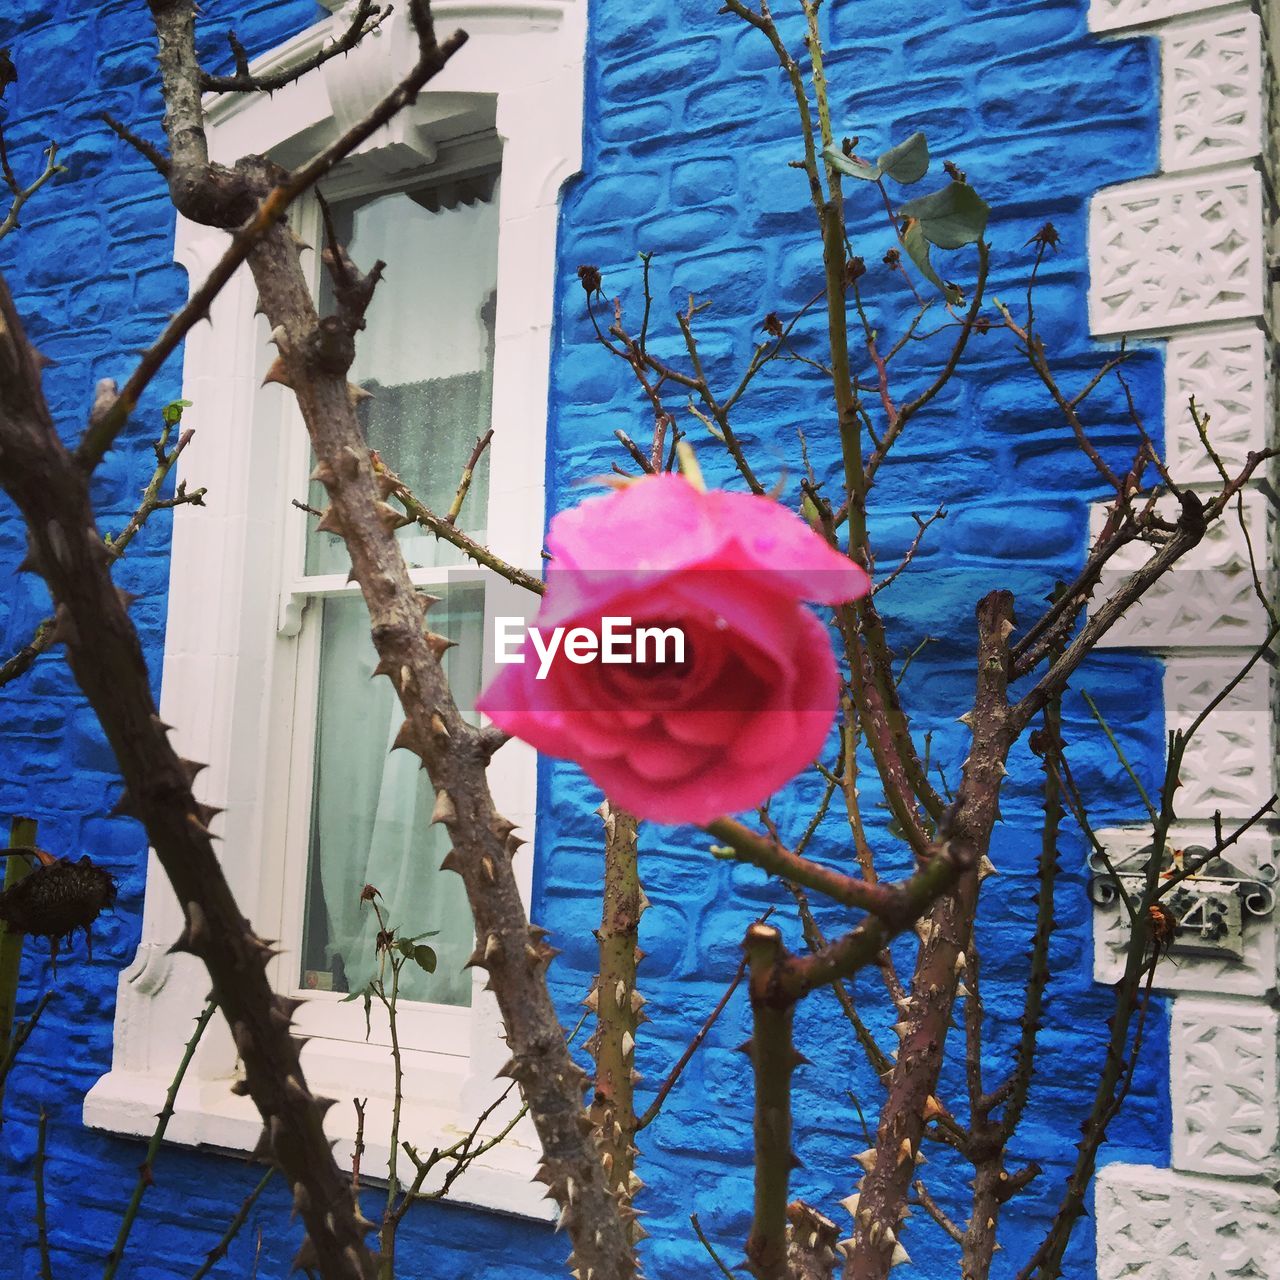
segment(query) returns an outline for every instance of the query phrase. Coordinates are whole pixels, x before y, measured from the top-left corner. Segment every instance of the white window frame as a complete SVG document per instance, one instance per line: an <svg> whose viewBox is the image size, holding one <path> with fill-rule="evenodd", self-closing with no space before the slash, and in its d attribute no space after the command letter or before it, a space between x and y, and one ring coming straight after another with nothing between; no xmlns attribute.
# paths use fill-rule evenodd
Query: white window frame
<svg viewBox="0 0 1280 1280"><path fill-rule="evenodd" d="M299 642L287 607L287 547L298 536L289 503L298 448L276 389L258 389L270 352L251 277L240 271L185 346L183 391L195 436L179 463L180 477L209 489L208 507L176 509L160 709L181 754L209 763L196 786L202 798L227 808L215 824L226 874L244 911L264 933L284 916L285 860L280 855ZM513 563L537 566L544 521L547 399L553 319L559 192L580 167L586 0L436 0L433 9L442 34L463 25L472 37L414 104L372 138L347 167L364 189L413 168L415 180L427 179L454 140L492 133L502 146L488 543ZM202 964L167 950L182 928L182 912L153 854L149 856L139 952L119 979L112 1066L84 1099L85 1124L121 1134L151 1134L155 1111L209 987ZM347 127L408 70L416 44L400 10L354 53L332 60L275 95L214 97L206 106L211 154L225 163L252 151L297 164ZM434 1050L407 1050L402 1138L430 1149L463 1135L500 1090L494 1073L507 1057L496 1003L476 977L472 1007L454 1019L458 1030ZM351 1096L369 1097L362 1171L373 1178L387 1168L392 1062L385 1046L320 1036L307 1043L302 1060L314 1090L340 1099L326 1122L340 1161L350 1157L356 1131ZM238 1057L220 1018L206 1032L179 1096L167 1136L180 1143L243 1151L255 1145L262 1125L250 1100L232 1094ZM527 1216L549 1218L549 1205L530 1178L538 1160L536 1139L527 1121L454 1184L451 1199ZM491 779L497 805L528 834L535 824L536 760L532 750L512 742L497 757ZM178 218L174 256L197 286L223 251L226 236ZM345 27L340 13L295 37L254 65L264 72L297 63ZM273 982L296 987L297 952L274 961ZM516 861L526 902L532 886L532 860Z"/></svg>

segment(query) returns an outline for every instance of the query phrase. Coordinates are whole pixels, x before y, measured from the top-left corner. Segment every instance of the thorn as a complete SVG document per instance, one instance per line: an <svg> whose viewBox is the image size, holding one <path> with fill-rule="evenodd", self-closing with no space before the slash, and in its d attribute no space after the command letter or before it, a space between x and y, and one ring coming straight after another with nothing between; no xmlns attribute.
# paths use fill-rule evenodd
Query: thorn
<svg viewBox="0 0 1280 1280"><path fill-rule="evenodd" d="M178 763L184 774L189 785L193 783L199 773L209 766L205 764L181 758L180 757Z"/></svg>
<svg viewBox="0 0 1280 1280"><path fill-rule="evenodd" d="M270 365L260 385L265 386L273 383L281 385L293 391L293 385L289 378L285 362L282 357L277 356Z"/></svg>
<svg viewBox="0 0 1280 1280"><path fill-rule="evenodd" d="M439 661L449 649L456 646L458 642L435 632L428 631L425 638L434 657Z"/></svg>
<svg viewBox="0 0 1280 1280"><path fill-rule="evenodd" d="M913 1156L912 1145L909 1138L904 1137L900 1145L896 1162L899 1167L903 1164L911 1161Z"/></svg>
<svg viewBox="0 0 1280 1280"><path fill-rule="evenodd" d="M412 523L413 519L384 501L380 500L374 503L374 511L386 531L392 532L408 523Z"/></svg>
<svg viewBox="0 0 1280 1280"><path fill-rule="evenodd" d="M456 808L448 792L442 789L436 793L435 801L430 821L435 824L456 822L457 818ZM492 866L489 873L492 880Z"/></svg>
<svg viewBox="0 0 1280 1280"><path fill-rule="evenodd" d="M341 536L344 528L333 506L331 504L322 514L316 525L317 532L329 532Z"/></svg>
<svg viewBox="0 0 1280 1280"><path fill-rule="evenodd" d="M391 750L406 749L419 755L412 724L406 719L401 725L392 744Z"/></svg>

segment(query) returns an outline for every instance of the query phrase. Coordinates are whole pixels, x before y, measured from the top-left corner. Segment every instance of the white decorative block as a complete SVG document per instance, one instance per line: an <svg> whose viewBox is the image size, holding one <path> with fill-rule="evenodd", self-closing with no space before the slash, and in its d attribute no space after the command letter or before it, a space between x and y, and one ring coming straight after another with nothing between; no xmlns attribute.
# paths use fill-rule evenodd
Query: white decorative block
<svg viewBox="0 0 1280 1280"><path fill-rule="evenodd" d="M1280 1133L1277 1012L1261 1004L1178 997L1172 1007L1171 1092L1173 1107L1173 1164L1188 1172L1248 1177L1277 1172Z"/></svg>
<svg viewBox="0 0 1280 1280"><path fill-rule="evenodd" d="M1261 176L1253 169L1241 168L1204 175L1143 180L1104 190L1095 196L1090 207L1090 323L1095 335L1172 330L1184 326L1261 316L1264 302L1264 254Z"/></svg>
<svg viewBox="0 0 1280 1280"><path fill-rule="evenodd" d="M1265 448L1268 431L1268 414L1266 340L1261 329L1249 327L1219 330L1201 335L1176 337L1167 344L1165 367L1165 455L1171 474L1178 483L1219 483L1220 476L1205 450L1188 408L1193 395L1199 412L1208 418L1207 435L1231 475L1243 468L1248 452Z"/></svg>
<svg viewBox="0 0 1280 1280"><path fill-rule="evenodd" d="M1157 990L1222 995L1264 996L1275 987L1277 975L1277 939L1275 918L1247 921L1244 930L1242 959L1190 954L1167 955L1158 962L1153 985ZM1093 920L1095 982L1110 986L1121 980L1131 931L1122 902L1094 909ZM1244 835L1226 856L1245 873L1262 872L1263 879L1276 860L1271 840L1256 828ZM1117 828L1096 832L1115 865L1150 843L1150 828ZM1214 838L1211 826L1196 827L1179 825L1170 838L1174 847L1212 846Z"/></svg>
<svg viewBox="0 0 1280 1280"><path fill-rule="evenodd" d="M1165 652L1185 647L1247 647L1260 641L1266 631L1267 617L1255 591L1250 558L1250 545L1265 589L1275 580L1268 568L1272 518L1265 497L1255 489L1244 492L1244 528L1234 506L1210 526L1202 541L1147 590L1141 601L1130 607L1102 639L1102 647L1139 647ZM1091 613L1136 569L1149 559L1154 549L1145 542L1133 542L1114 555L1103 572L1091 606ZM1107 517L1107 505L1098 503L1090 511L1091 546ZM1178 503L1165 499L1160 504L1161 515L1176 520Z"/></svg>
<svg viewBox="0 0 1280 1280"><path fill-rule="evenodd" d="M1092 0L1088 17L1090 29L1097 31L1109 31L1161 22L1171 18L1219 8L1235 3L1239 0Z"/></svg>
<svg viewBox="0 0 1280 1280"><path fill-rule="evenodd" d="M1261 154L1263 139L1262 31L1258 15L1248 10L1216 16L1213 20L1173 25L1161 30L1162 57L1161 158L1165 172L1250 159Z"/></svg>
<svg viewBox="0 0 1280 1280"><path fill-rule="evenodd" d="M1280 1197L1268 1188L1239 1186L1213 1179L1193 1177L1153 1167L1113 1164L1100 1170L1096 1183L1098 1280L1273 1280L1280 1275Z"/></svg>
<svg viewBox="0 0 1280 1280"><path fill-rule="evenodd" d="M1210 820L1218 810L1226 820L1247 818L1257 812L1275 790L1271 668L1259 661L1199 728L1185 752L1180 787L1176 799L1179 818ZM1247 651L1229 655L1198 654L1171 657L1166 665L1164 687L1167 729L1187 728L1246 663Z"/></svg>

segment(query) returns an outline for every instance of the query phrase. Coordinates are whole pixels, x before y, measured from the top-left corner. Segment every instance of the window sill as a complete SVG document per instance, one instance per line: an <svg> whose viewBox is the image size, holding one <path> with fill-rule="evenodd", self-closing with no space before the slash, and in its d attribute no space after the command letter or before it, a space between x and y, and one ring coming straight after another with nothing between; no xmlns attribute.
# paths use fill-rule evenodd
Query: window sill
<svg viewBox="0 0 1280 1280"><path fill-rule="evenodd" d="M533 1177L541 1155L531 1126L525 1118L503 1141L476 1161L454 1182L447 1201L530 1219L553 1221L556 1209ZM183 1082L165 1138L179 1145L225 1153L252 1152L262 1132L262 1122L251 1100L231 1093L231 1079ZM100 1078L84 1099L83 1120L87 1127L124 1136L149 1138L155 1130L157 1106L171 1084L171 1077L115 1070ZM406 1098L402 1105L401 1134L422 1152L445 1147L465 1137L474 1121L458 1109L427 1104L419 1099ZM366 1105L365 1148L361 1163L361 1179L386 1181L391 1099L371 1097ZM329 1111L325 1131L336 1140L335 1156L340 1166L349 1167L355 1147L355 1108L339 1104ZM487 1131L499 1132L518 1104L511 1100L490 1119ZM427 1194L437 1188L450 1165L441 1162L423 1187ZM397 1167L401 1182L413 1173L413 1165L401 1151Z"/></svg>

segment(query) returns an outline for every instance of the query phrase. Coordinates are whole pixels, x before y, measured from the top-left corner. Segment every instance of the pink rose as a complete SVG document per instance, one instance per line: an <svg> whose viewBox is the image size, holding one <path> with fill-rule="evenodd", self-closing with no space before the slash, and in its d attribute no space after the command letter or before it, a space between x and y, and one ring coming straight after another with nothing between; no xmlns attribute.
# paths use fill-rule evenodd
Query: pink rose
<svg viewBox="0 0 1280 1280"><path fill-rule="evenodd" d="M678 475L650 476L554 516L546 539L551 558L542 605L533 624L543 640L525 639L521 661L502 667L477 704L498 726L550 755L575 760L615 804L653 821L700 823L758 805L819 754L838 704L839 678L827 629L801 602L840 603L867 593L869 576L812 531L800 518L765 497L722 491L702 492ZM612 660L604 661L607 631L629 619L632 639L612 643ZM653 634L643 643L639 629L668 630L663 653ZM591 636L600 638L593 658Z"/></svg>

